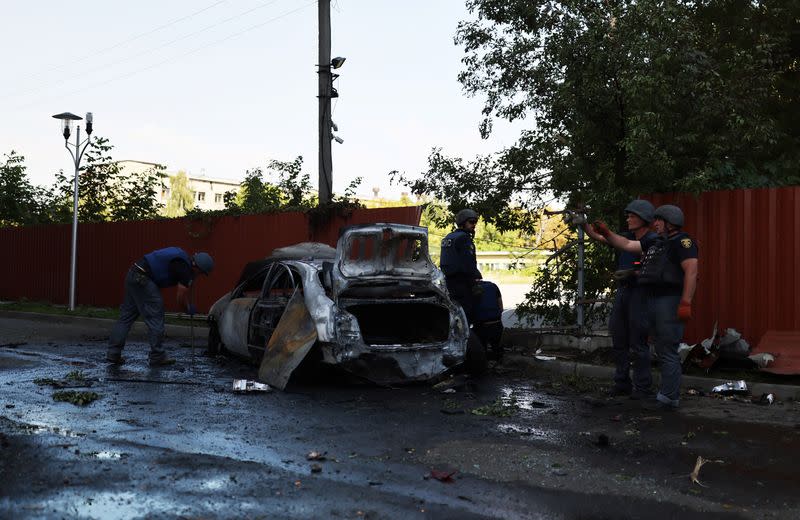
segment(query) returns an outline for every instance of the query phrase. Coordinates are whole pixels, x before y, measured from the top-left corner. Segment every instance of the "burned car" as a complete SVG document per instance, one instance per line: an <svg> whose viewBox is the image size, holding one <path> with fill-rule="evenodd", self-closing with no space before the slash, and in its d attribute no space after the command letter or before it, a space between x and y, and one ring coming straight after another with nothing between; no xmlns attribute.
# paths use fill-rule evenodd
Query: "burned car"
<svg viewBox="0 0 800 520"><path fill-rule="evenodd" d="M334 365L355 376L380 384L391 384L430 380L463 365L478 371L485 367L486 358L482 343L470 329L463 309L449 298L442 273L429 258L427 228L397 224L370 224L343 228L336 249L320 243L304 243L277 249L266 259L248 264L235 288L216 302L209 312L209 352L214 354L223 349L260 364L259 379L280 388L284 387L292 372L302 363Z"/></svg>

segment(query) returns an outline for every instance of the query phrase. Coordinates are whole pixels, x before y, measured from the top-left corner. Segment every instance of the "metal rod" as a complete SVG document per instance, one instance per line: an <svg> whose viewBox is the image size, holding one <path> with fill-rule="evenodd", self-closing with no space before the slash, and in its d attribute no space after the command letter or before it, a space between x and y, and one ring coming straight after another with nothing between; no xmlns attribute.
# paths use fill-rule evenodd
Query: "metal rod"
<svg viewBox="0 0 800 520"><path fill-rule="evenodd" d="M577 265L578 269L577 274L577 300L576 304L577 320L577 325L581 335L584 331L584 303L585 299L584 288L584 230L582 226L578 224L577 229L577 244L578 248L577 257Z"/></svg>
<svg viewBox="0 0 800 520"><path fill-rule="evenodd" d="M77 260L77 243L78 221L79 182L79 165L81 157L80 148L80 126L78 125L76 129L76 134L74 162L74 193L73 216L71 247L70 283L69 306L69 310L74 312L75 306L76 268Z"/></svg>

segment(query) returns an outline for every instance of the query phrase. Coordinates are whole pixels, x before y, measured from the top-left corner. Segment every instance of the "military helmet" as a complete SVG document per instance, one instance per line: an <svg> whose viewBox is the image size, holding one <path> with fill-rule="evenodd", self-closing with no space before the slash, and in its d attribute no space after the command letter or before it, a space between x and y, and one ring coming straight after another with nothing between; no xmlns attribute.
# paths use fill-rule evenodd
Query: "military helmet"
<svg viewBox="0 0 800 520"><path fill-rule="evenodd" d="M666 222L678 227L683 227L684 223L684 215L682 211L678 206L672 205L662 205L655 210L655 217L663 219Z"/></svg>
<svg viewBox="0 0 800 520"><path fill-rule="evenodd" d="M195 266L204 274L208 275L212 271L214 266L214 262L211 256L204 252L199 252L194 254L192 258Z"/></svg>
<svg viewBox="0 0 800 520"><path fill-rule="evenodd" d="M653 204L646 200L640 199L635 199L626 206L624 210L627 213L635 214L647 223L651 223L654 219L654 215L655 209Z"/></svg>
<svg viewBox="0 0 800 520"><path fill-rule="evenodd" d="M477 221L479 218L478 214L472 209L466 208L468 209L463 209L459 211L456 215L456 223L459 227L469 220L473 219Z"/></svg>

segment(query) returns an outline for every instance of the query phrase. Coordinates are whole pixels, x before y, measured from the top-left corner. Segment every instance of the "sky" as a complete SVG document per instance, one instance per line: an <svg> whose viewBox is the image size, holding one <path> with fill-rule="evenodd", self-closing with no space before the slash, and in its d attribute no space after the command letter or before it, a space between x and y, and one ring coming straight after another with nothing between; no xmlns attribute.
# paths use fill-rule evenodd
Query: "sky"
<svg viewBox="0 0 800 520"><path fill-rule="evenodd" d="M270 159L289 161L300 155L315 187L317 180L317 3L303 0L139 0L133 3L84 0L77 2L1 0L0 52L4 69L0 90L0 155L14 151L24 156L29 177L34 184L52 184L59 169L72 172L73 167L53 114L69 111L82 116L88 111L94 114L94 135L110 139L114 159L162 163L171 172L183 170L193 175L242 180L247 170L266 166ZM464 51L452 41L459 21L471 18L462 0L332 0L332 56L347 57L335 85L340 95L333 103L333 119L344 144L332 143L334 192L340 194L355 177L364 177L358 193L368 197L377 186L382 197L395 198L408 189L390 183L387 173L395 169L415 178L425 170L430 149L441 146L446 154L470 158L477 154L494 152L513 143L526 122L512 125L500 122L489 140L481 139L478 130L483 99L466 97L457 79Z"/></svg>

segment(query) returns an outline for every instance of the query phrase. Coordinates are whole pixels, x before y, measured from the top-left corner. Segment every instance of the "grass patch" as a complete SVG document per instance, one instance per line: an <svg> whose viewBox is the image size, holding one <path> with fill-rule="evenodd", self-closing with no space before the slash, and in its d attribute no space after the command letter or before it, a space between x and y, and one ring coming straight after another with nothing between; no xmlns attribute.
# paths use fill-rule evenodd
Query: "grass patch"
<svg viewBox="0 0 800 520"><path fill-rule="evenodd" d="M515 396L511 396L511 398L505 399L498 397L493 403L476 408L471 411L472 415L483 416L508 417L515 415L520 410Z"/></svg>
<svg viewBox="0 0 800 520"><path fill-rule="evenodd" d="M25 300L10 302L0 302L0 310L4 310L52 315L59 316L72 316L98 318L116 320L119 318L119 309L115 308L80 306L76 306L74 311L69 311L67 306L63 305L54 304L47 302L33 302ZM181 317L168 315L164 317L166 323L180 325L190 325L190 320L188 316ZM196 317L194 321L195 326L205 326L205 319ZM142 321L140 317L138 321Z"/></svg>
<svg viewBox="0 0 800 520"><path fill-rule="evenodd" d="M93 392L77 391L73 391L58 391L53 393L53 400L59 402L68 402L78 406L85 406L100 398L99 394Z"/></svg>
<svg viewBox="0 0 800 520"><path fill-rule="evenodd" d="M69 372L65 377L66 380L77 382L86 382L86 376L83 372L79 370L74 370L76 371Z"/></svg>

